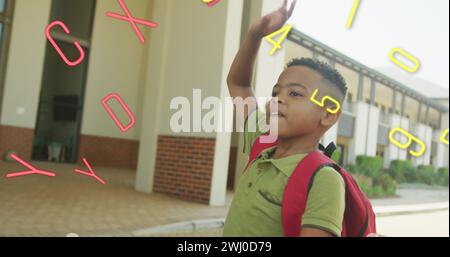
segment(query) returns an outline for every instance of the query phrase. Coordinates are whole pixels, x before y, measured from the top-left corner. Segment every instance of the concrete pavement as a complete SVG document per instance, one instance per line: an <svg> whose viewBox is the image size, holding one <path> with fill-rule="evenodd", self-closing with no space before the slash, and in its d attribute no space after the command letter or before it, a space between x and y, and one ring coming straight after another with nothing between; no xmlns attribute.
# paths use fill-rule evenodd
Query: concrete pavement
<svg viewBox="0 0 450 257"><path fill-rule="evenodd" d="M179 200L164 195L140 193L134 190L135 171L131 170L104 168L91 164L98 175L104 179L107 184L103 186L94 179L74 173L73 168L84 168L77 165L72 165L45 163L32 163L37 167L56 172L57 176L53 178L35 175L10 179L4 178L7 172L19 171L24 168L16 163L0 162L0 236L65 236L70 233L75 233L81 236L141 236L164 235L168 233L191 233L195 231L195 235L220 235L228 207L213 207ZM448 210L449 189L437 188L403 187L398 190L400 197L385 199L377 199L372 201L380 217L409 213ZM227 205L231 202L232 194L228 194Z"/></svg>

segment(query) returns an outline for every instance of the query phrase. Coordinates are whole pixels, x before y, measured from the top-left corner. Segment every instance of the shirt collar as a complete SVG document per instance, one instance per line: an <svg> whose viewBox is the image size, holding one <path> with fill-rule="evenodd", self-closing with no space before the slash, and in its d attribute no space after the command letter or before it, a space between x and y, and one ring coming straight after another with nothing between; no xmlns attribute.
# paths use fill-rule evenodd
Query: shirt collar
<svg viewBox="0 0 450 257"><path fill-rule="evenodd" d="M275 166L276 169L280 171L287 176L290 177L293 172L300 162L306 155L307 154L298 154L286 157L279 159L271 159L271 157L275 151L276 150L276 146L274 146L263 151L259 157L258 156L258 160L265 163L269 163Z"/></svg>

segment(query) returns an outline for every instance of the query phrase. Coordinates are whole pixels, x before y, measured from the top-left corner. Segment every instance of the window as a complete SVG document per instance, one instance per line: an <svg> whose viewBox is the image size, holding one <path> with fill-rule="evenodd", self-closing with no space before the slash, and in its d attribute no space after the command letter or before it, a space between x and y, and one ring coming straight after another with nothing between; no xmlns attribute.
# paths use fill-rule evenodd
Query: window
<svg viewBox="0 0 450 257"><path fill-rule="evenodd" d="M3 92L5 76L7 56L8 54L8 47L10 35L11 22L12 18L13 6L14 0L0 0L0 107L2 106ZM1 109L0 112L1 114Z"/></svg>

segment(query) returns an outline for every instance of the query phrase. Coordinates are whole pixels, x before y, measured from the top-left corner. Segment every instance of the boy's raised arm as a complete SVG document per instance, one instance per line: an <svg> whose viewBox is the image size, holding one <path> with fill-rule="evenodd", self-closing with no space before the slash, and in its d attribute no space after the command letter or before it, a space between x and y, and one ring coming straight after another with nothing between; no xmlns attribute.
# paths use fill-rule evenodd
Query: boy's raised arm
<svg viewBox="0 0 450 257"><path fill-rule="evenodd" d="M283 6L279 9L261 18L252 25L240 49L235 58L230 70L227 80L227 82L230 94L233 99L240 97L244 100L248 98L254 98L254 94L251 86L253 75L253 71L257 55L263 38L268 35L280 29L286 22L292 14L295 7L296 1L294 1L289 9L287 7L289 1L285 0ZM256 100L252 101L247 101L248 105L246 105L247 110L242 113L237 112L237 116L238 122L243 123L249 113L256 109Z"/></svg>

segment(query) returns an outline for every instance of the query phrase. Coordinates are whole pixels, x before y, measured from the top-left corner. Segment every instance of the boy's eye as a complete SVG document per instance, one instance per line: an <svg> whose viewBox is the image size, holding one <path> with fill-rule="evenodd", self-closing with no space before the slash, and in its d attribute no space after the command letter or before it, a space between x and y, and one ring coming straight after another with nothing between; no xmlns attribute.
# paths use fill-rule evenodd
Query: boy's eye
<svg viewBox="0 0 450 257"><path fill-rule="evenodd" d="M277 92L273 92L272 95L272 97L276 97L278 93Z"/></svg>
<svg viewBox="0 0 450 257"><path fill-rule="evenodd" d="M297 92L293 91L291 93L290 91L290 96L299 97L303 96L303 95Z"/></svg>

